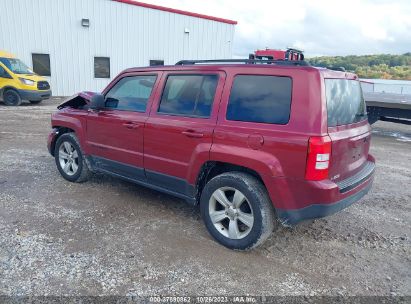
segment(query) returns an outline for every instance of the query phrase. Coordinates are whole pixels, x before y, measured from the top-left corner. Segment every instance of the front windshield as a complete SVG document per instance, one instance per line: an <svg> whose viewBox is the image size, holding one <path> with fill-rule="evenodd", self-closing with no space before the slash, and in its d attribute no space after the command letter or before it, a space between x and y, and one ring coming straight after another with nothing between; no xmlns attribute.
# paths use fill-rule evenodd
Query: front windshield
<svg viewBox="0 0 411 304"><path fill-rule="evenodd" d="M13 58L0 58L0 62L1 62L10 70L14 73L17 74L30 74L30 75L34 74L32 70L27 67L21 60Z"/></svg>

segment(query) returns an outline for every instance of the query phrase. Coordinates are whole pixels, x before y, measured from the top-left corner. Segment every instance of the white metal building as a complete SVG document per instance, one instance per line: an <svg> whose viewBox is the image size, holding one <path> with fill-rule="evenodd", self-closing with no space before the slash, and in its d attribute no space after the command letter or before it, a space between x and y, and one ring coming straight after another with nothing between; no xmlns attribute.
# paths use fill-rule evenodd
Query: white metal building
<svg viewBox="0 0 411 304"><path fill-rule="evenodd" d="M13 53L40 74L46 75L50 82L55 96L67 96L83 90L100 91L120 72L128 67L145 66L152 64L173 64L182 59L204 59L231 58L235 21L147 4L130 0L0 0L0 49Z"/></svg>

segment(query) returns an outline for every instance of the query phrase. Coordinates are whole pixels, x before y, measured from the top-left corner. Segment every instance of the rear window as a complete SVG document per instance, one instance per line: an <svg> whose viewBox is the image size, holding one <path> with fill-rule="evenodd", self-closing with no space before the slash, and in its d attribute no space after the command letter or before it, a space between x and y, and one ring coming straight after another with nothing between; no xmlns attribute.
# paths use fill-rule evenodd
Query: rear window
<svg viewBox="0 0 411 304"><path fill-rule="evenodd" d="M240 75L235 77L229 100L226 116L227 120L276 124L288 124L290 113L292 82L291 78L286 77L255 75Z"/></svg>
<svg viewBox="0 0 411 304"><path fill-rule="evenodd" d="M358 80L336 79L325 79L327 106L328 127L330 127L349 124L361 121L366 119L366 108L360 84Z"/></svg>
<svg viewBox="0 0 411 304"><path fill-rule="evenodd" d="M165 88L162 97L158 111L159 113L193 117L201 117L206 118L210 116L211 111L218 80L218 75L184 75L172 75L168 76Z"/></svg>

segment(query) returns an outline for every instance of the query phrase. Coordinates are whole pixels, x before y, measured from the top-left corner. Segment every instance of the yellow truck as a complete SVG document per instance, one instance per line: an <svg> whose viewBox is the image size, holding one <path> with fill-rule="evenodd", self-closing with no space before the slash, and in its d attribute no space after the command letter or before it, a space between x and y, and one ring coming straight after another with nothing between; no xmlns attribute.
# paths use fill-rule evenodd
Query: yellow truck
<svg viewBox="0 0 411 304"><path fill-rule="evenodd" d="M0 99L2 99L7 106L17 106L21 104L22 100L28 100L33 104L37 104L51 96L51 90L49 84L45 78L36 74L19 59L14 56L13 54L0 50Z"/></svg>

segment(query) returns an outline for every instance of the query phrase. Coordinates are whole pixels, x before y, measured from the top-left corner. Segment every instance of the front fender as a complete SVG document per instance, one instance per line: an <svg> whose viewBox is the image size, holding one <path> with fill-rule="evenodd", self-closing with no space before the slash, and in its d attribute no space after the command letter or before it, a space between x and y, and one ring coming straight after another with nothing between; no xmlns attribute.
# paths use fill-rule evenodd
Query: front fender
<svg viewBox="0 0 411 304"><path fill-rule="evenodd" d="M87 112L83 110L83 111L78 110L77 116L71 116L75 113L67 113L63 110L52 115L52 127L55 128L61 128L61 127L70 129L74 131L85 154L87 155L89 151L88 146L87 148L85 140L86 120Z"/></svg>

